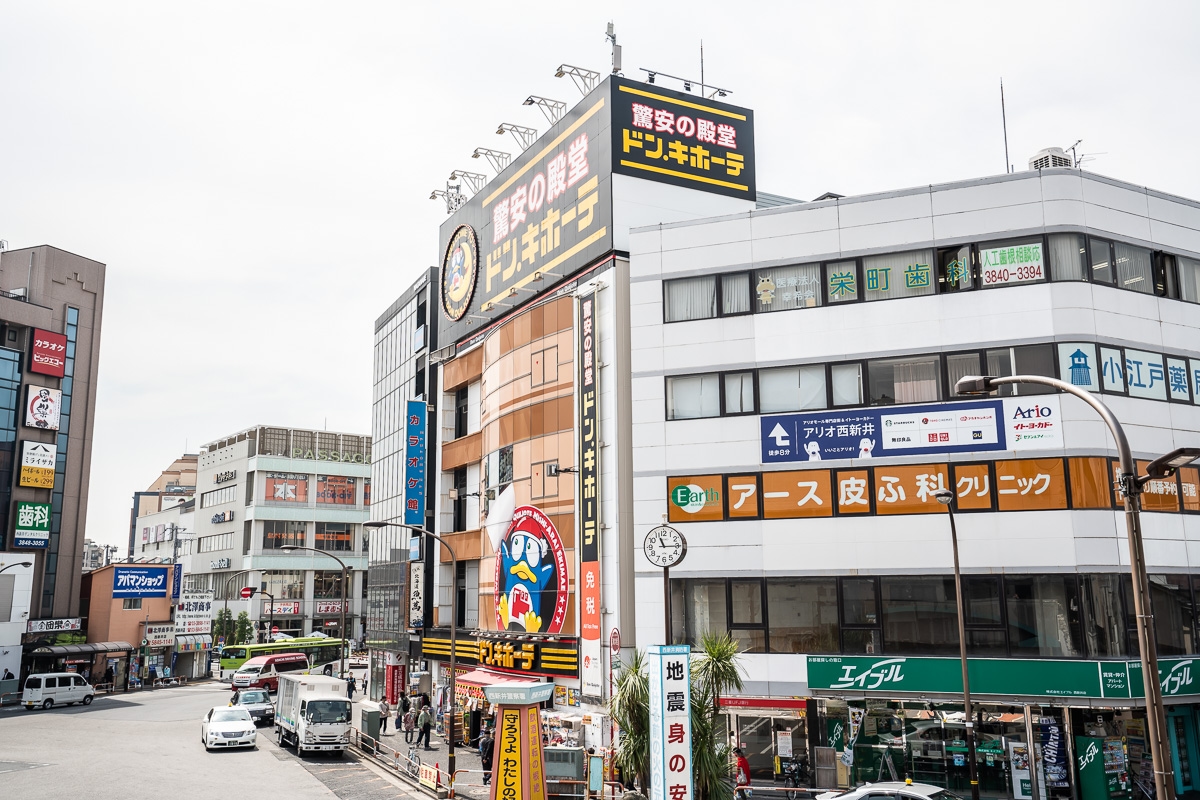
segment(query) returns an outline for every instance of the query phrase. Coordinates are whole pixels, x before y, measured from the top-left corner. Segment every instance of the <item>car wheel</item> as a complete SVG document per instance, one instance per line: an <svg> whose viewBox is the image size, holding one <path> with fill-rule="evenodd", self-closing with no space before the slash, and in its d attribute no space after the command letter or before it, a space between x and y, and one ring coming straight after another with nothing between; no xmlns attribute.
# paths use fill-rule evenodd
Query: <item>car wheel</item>
<svg viewBox="0 0 1200 800"><path fill-rule="evenodd" d="M41 706L43 710L50 710L53 706L55 702L51 699L47 698L42 702Z"/></svg>
<svg viewBox="0 0 1200 800"><path fill-rule="evenodd" d="M93 695L88 695L82 701L82 705L86 706L90 705L93 701Z"/></svg>
<svg viewBox="0 0 1200 800"><path fill-rule="evenodd" d="M323 674L328 677L333 675L332 665L326 665L323 670Z"/></svg>

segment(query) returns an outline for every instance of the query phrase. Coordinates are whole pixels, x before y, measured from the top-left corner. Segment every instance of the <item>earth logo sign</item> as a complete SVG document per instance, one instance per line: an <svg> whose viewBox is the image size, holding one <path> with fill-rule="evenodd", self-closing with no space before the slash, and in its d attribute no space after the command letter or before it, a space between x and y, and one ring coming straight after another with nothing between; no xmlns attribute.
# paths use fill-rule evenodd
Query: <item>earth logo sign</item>
<svg viewBox="0 0 1200 800"><path fill-rule="evenodd" d="M443 310L447 318L454 322L462 318L470 306L476 286L479 261L477 239L474 229L468 225L461 225L454 232L449 241L442 266L441 297Z"/></svg>
<svg viewBox="0 0 1200 800"><path fill-rule="evenodd" d="M500 543L496 567L494 594L498 629L531 633L559 633L566 618L569 587L566 556L559 534L549 518L537 507L523 506L515 509L512 522Z"/></svg>
<svg viewBox="0 0 1200 800"><path fill-rule="evenodd" d="M690 514L694 514L701 511L710 504L720 502L719 492L712 488L707 489L694 484L675 486L671 491L671 502L684 511Z"/></svg>

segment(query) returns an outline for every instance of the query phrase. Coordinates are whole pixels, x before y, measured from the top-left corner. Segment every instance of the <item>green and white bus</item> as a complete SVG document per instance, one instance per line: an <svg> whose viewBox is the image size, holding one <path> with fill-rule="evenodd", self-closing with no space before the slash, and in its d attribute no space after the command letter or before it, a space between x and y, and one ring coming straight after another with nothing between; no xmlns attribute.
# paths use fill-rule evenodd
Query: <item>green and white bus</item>
<svg viewBox="0 0 1200 800"><path fill-rule="evenodd" d="M230 675L249 659L259 656L287 653L302 653L309 658L309 673L331 675L337 672L339 659L344 657L348 665L350 653L345 640L322 637L299 637L267 643L236 645L227 645L221 650L220 665L222 678Z"/></svg>

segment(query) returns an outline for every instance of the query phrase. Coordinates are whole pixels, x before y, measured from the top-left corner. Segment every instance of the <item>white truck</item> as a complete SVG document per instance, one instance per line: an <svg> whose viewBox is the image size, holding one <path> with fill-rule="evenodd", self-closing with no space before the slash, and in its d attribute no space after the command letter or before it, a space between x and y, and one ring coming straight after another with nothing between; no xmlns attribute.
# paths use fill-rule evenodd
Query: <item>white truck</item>
<svg viewBox="0 0 1200 800"><path fill-rule="evenodd" d="M344 680L321 675L281 674L279 678L275 718L275 727L278 743L282 745L293 744L301 757L310 752L336 752L339 756L349 747L352 706L347 694L347 685Z"/></svg>

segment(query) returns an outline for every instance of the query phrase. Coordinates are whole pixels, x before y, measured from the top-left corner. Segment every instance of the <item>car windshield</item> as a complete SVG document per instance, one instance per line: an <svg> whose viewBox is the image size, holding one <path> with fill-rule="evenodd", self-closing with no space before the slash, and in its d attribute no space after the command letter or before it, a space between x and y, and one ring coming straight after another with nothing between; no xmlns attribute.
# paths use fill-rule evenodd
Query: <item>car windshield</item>
<svg viewBox="0 0 1200 800"><path fill-rule="evenodd" d="M350 701L327 700L309 702L307 708L307 719L314 723L345 723L350 721Z"/></svg>
<svg viewBox="0 0 1200 800"><path fill-rule="evenodd" d="M252 666L245 666L237 670L237 674L244 675L257 674L262 670L262 666L258 665Z"/></svg>
<svg viewBox="0 0 1200 800"><path fill-rule="evenodd" d="M959 796L947 790L941 790L928 795L928 800L962 800Z"/></svg>
<svg viewBox="0 0 1200 800"><path fill-rule="evenodd" d="M253 691L240 693L238 702L242 704L255 703L266 703L270 702L266 693L262 691Z"/></svg>
<svg viewBox="0 0 1200 800"><path fill-rule="evenodd" d="M214 710L210 722L216 722L251 721L250 713L244 709L230 708L228 709L222 709Z"/></svg>

